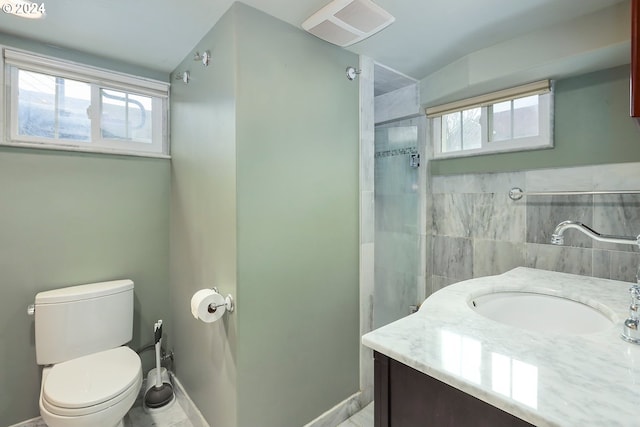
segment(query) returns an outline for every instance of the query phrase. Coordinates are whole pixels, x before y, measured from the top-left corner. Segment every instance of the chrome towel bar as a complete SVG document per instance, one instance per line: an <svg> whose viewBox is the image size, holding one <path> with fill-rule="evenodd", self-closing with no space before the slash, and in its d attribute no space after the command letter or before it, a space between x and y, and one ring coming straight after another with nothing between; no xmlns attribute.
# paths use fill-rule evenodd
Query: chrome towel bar
<svg viewBox="0 0 640 427"><path fill-rule="evenodd" d="M622 194L640 194L640 190L615 190L607 191L609 190L595 191L557 191L535 192L526 192L518 187L513 187L509 192L509 197L513 200L520 200L524 196L543 196L566 195L599 195Z"/></svg>

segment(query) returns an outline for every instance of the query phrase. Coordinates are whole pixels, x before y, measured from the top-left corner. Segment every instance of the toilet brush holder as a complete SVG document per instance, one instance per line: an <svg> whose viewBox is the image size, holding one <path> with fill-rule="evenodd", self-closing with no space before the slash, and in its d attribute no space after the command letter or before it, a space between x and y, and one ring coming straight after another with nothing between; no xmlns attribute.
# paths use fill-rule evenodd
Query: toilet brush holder
<svg viewBox="0 0 640 427"><path fill-rule="evenodd" d="M156 367L149 372L147 379L147 384L144 397L144 407L147 412L152 412L164 409L172 405L175 401L175 396L171 382L166 368L161 367L161 356L162 330L162 320L158 320L154 326L155 354Z"/></svg>
<svg viewBox="0 0 640 427"><path fill-rule="evenodd" d="M149 389L155 386L156 382L156 368L152 368L147 375L145 389L145 395ZM165 367L161 367L161 374L162 382L166 384L172 384L168 371Z"/></svg>
<svg viewBox="0 0 640 427"><path fill-rule="evenodd" d="M144 392L144 396L148 395L149 390L156 386L156 368L152 368L147 375L145 387ZM146 402L143 403L144 410L148 413L155 412L159 412L167 409L172 406L176 399L175 400L175 396L169 403L163 406L156 408L152 408L146 405ZM161 367L161 378L163 384L167 384L173 386L168 370L164 367Z"/></svg>

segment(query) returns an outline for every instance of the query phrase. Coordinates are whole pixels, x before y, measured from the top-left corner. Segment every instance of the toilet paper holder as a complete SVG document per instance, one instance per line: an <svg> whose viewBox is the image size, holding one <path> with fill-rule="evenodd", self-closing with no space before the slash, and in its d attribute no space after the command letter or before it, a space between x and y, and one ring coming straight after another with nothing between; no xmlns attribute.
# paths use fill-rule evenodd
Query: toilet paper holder
<svg viewBox="0 0 640 427"><path fill-rule="evenodd" d="M230 313L232 313L233 312L235 308L235 304L233 298L229 293L225 298L225 302L226 303L217 305L211 304L208 305L207 311L212 314L216 312L219 307L225 307L226 311ZM216 287L212 287L214 288L211 288L214 292L219 293L218 288Z"/></svg>

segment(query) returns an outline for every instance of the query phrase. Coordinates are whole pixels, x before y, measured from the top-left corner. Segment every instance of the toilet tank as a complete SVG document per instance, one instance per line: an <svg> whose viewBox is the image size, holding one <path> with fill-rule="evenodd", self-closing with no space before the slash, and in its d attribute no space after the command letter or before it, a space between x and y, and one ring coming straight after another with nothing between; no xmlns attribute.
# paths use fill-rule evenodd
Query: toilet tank
<svg viewBox="0 0 640 427"><path fill-rule="evenodd" d="M62 288L38 293L35 298L35 338L37 363L41 365L55 364L78 357L117 347L132 340L133 324L133 293L134 285L131 280L117 280Z"/></svg>

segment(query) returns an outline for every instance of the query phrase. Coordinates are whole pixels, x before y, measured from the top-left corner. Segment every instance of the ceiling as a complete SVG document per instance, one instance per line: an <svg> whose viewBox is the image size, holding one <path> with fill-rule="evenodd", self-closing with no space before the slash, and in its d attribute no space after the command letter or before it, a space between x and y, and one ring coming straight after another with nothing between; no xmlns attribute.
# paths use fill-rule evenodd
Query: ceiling
<svg viewBox="0 0 640 427"><path fill-rule="evenodd" d="M0 12L0 31L9 34L142 66L161 72L170 72L180 63L232 4L232 0L58 0L46 3L46 18L39 20L28 20ZM370 38L350 46L348 50L371 57L376 61L415 79L420 79L461 57L480 49L546 26L552 25L611 6L624 0L392 0L375 0L397 19L391 26ZM304 20L326 4L330 0L244 0L243 2L298 27Z"/></svg>

